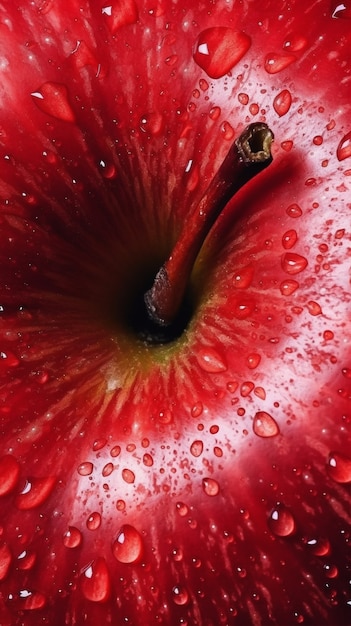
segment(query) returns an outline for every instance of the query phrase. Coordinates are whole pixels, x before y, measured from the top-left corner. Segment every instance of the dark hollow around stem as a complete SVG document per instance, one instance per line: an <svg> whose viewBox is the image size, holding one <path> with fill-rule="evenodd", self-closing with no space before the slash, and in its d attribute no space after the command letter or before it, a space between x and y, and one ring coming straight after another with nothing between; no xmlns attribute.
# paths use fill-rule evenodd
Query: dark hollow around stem
<svg viewBox="0 0 351 626"><path fill-rule="evenodd" d="M192 315L191 299L189 297L189 284L192 271L199 253L206 238L220 214L231 199L244 185L269 165L272 161L271 146L274 137L272 132L266 124L260 122L249 125L235 141L200 201L190 216L188 216L182 232L169 257L157 273L151 286L146 292L142 302L135 302L135 328L140 338L151 344L167 343L180 336L186 327Z"/></svg>

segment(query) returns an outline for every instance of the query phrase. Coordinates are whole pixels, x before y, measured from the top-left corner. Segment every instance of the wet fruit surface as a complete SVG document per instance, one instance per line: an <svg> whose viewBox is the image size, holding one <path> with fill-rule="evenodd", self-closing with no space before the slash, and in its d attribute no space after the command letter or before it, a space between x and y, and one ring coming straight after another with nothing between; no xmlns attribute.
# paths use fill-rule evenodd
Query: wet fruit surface
<svg viewBox="0 0 351 626"><path fill-rule="evenodd" d="M175 3L132 0L104 3L35 0L0 8L1 93L0 108L0 390L0 626L77 626L103 624L183 626L294 626L346 626L351 623L350 554L351 417L350 304L350 6L319 0L304 12L298 2L206 2L196 7L186 0ZM273 163L231 201L206 241L195 266L189 286L193 313L180 337L166 345L145 345L135 333L129 318L136 296L166 259L192 207L199 202L235 138L253 121L267 122L274 132Z"/></svg>

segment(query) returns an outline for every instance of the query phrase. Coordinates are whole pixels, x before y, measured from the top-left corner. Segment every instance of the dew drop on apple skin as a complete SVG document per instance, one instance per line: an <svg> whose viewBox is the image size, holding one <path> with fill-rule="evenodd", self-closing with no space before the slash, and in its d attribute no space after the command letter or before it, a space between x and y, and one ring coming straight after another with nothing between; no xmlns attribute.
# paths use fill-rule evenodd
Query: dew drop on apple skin
<svg viewBox="0 0 351 626"><path fill-rule="evenodd" d="M289 296L293 294L299 287L299 283L297 281L290 279L291 280L286 280L281 282L280 287L280 291L283 296Z"/></svg>
<svg viewBox="0 0 351 626"><path fill-rule="evenodd" d="M324 537L322 538L313 538L307 541L307 546L315 556L323 557L328 555L331 551L331 546L329 540Z"/></svg>
<svg viewBox="0 0 351 626"><path fill-rule="evenodd" d="M0 496L6 495L12 491L17 484L20 472L20 466L16 458L12 455L5 455L0 458Z"/></svg>
<svg viewBox="0 0 351 626"><path fill-rule="evenodd" d="M280 537L286 537L292 535L295 531L296 527L295 520L291 512L284 504L278 503L271 513L268 520L268 526L273 534Z"/></svg>
<svg viewBox="0 0 351 626"><path fill-rule="evenodd" d="M176 510L180 517L184 517L188 514L189 510L188 506L185 503L181 502L177 502L176 505Z"/></svg>
<svg viewBox="0 0 351 626"><path fill-rule="evenodd" d="M199 35L195 44L193 54L194 61L205 71L210 78L221 78L231 70L236 65L249 49L251 45L251 39L247 34L242 31L236 31L229 27L215 26L202 31Z"/></svg>
<svg viewBox="0 0 351 626"><path fill-rule="evenodd" d="M296 230L292 229L290 229L283 234L282 239L282 243L283 247L287 250L290 249L297 243L298 237Z"/></svg>
<svg viewBox="0 0 351 626"><path fill-rule="evenodd" d="M336 451L330 453L327 464L327 471L329 475L335 482L342 483L351 483L351 458Z"/></svg>
<svg viewBox="0 0 351 626"><path fill-rule="evenodd" d="M16 496L15 501L16 507L21 510L29 510L42 505L50 495L54 488L56 480L54 477L41 478L33 478L27 481L21 493Z"/></svg>
<svg viewBox="0 0 351 626"><path fill-rule="evenodd" d="M93 470L93 464L90 462L83 462L78 466L77 471L81 476L87 476L92 474Z"/></svg>
<svg viewBox="0 0 351 626"><path fill-rule="evenodd" d="M143 551L143 540L141 535L135 527L126 523L120 529L112 545L112 551L113 555L119 563L129 564L138 562L141 559Z"/></svg>
<svg viewBox="0 0 351 626"><path fill-rule="evenodd" d="M301 208L298 204L294 203L287 207L286 212L288 216L294 219L302 216L302 210Z"/></svg>
<svg viewBox="0 0 351 626"><path fill-rule="evenodd" d="M220 488L219 483L215 480L211 478L204 478L202 481L202 487L205 494L211 497L217 496L220 490Z"/></svg>
<svg viewBox="0 0 351 626"><path fill-rule="evenodd" d="M200 457L203 451L203 442L199 440L194 440L196 441L193 441L190 447L190 450L191 454L195 457Z"/></svg>
<svg viewBox="0 0 351 626"><path fill-rule="evenodd" d="M287 68L291 64L297 59L294 55L283 55L272 53L266 56L266 58L264 63L264 67L268 74L275 74L280 72Z"/></svg>
<svg viewBox="0 0 351 626"><path fill-rule="evenodd" d="M184 606L188 603L190 598L187 590L184 586L180 585L177 585L173 587L172 592L172 598L174 603L180 606Z"/></svg>
<svg viewBox="0 0 351 626"><path fill-rule="evenodd" d="M10 594L9 597L8 605L14 609L12 610L23 611L30 611L34 610L36 611L44 608L47 602L46 596L42 593L38 591L31 590L27 588L22 588L16 595Z"/></svg>
<svg viewBox="0 0 351 626"><path fill-rule="evenodd" d="M253 422L253 432L258 436L264 438L268 438L277 436L280 432L279 426L273 417L268 413L264 411L260 411L255 414Z"/></svg>
<svg viewBox="0 0 351 626"><path fill-rule="evenodd" d="M68 122L75 122L75 116L69 101L69 96L67 87L63 84L49 81L40 86L39 89L31 94L37 107L43 112L56 118Z"/></svg>
<svg viewBox="0 0 351 626"><path fill-rule="evenodd" d="M25 550L17 556L17 565L19 570L27 571L28 570L32 569L37 559L37 555L34 551Z"/></svg>
<svg viewBox="0 0 351 626"><path fill-rule="evenodd" d="M93 512L88 518L86 522L86 527L87 525L88 530L94 531L98 529L101 525L101 516L99 512Z"/></svg>
<svg viewBox="0 0 351 626"><path fill-rule="evenodd" d="M339 144L337 148L337 157L339 161L343 161L345 159L351 157L351 131L350 131L343 137Z"/></svg>
<svg viewBox="0 0 351 626"><path fill-rule="evenodd" d="M73 526L69 526L67 531L64 533L63 538L63 543L66 548L71 548L69 549L75 548L80 546L82 542L82 535L79 529Z"/></svg>
<svg viewBox="0 0 351 626"><path fill-rule="evenodd" d="M201 348L197 350L196 355L197 361L203 371L210 373L218 373L223 372L227 370L227 365L225 361L223 356L219 354L219 352L209 347L207 348Z"/></svg>
<svg viewBox="0 0 351 626"><path fill-rule="evenodd" d="M81 588L85 598L93 602L105 602L108 598L110 594L110 589L111 585L110 580L110 576L105 559L100 557L88 565L81 577Z"/></svg>
<svg viewBox="0 0 351 626"><path fill-rule="evenodd" d="M308 263L307 259L301 255L294 253L286 253L282 259L282 269L287 273L291 275L297 274L303 271L307 267Z"/></svg>

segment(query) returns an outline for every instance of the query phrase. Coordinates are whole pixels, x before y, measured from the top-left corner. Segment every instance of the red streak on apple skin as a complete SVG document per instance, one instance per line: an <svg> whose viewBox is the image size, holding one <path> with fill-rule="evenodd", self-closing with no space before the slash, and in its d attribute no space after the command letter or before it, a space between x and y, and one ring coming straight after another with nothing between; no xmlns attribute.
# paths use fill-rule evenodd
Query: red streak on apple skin
<svg viewBox="0 0 351 626"><path fill-rule="evenodd" d="M24 0L0 5L1 98L0 105L0 626L92 626L108 624L190 626L350 626L351 342L350 319L350 40L349 3L277 1L239 2L142 1ZM197 207L240 129L258 120L275 130L274 163L262 177L240 193L240 211L225 211L202 249L192 277L198 306L185 334L171 346L145 347L114 314L151 255L153 267L165 259L192 208ZM201 32L220 27L247 34L252 44L226 75L212 79L192 58ZM57 98L46 112L31 95L46 85L66 87Z"/></svg>

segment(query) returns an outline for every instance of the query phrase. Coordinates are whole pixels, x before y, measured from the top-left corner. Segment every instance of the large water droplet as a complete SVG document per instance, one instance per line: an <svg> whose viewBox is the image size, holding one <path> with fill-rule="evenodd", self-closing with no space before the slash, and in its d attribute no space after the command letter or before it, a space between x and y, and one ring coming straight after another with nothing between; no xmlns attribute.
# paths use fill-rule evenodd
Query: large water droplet
<svg viewBox="0 0 351 626"><path fill-rule="evenodd" d="M68 90L66 86L60 83L52 82L46 82L35 92L31 94L36 104L41 111L59 119L70 122L75 122L75 116L73 111L69 102Z"/></svg>
<svg viewBox="0 0 351 626"><path fill-rule="evenodd" d="M87 461L82 463L78 466L77 471L81 476L86 476L90 475L93 471L93 463Z"/></svg>
<svg viewBox="0 0 351 626"><path fill-rule="evenodd" d="M235 31L231 28L218 26L207 29L201 32L195 45L193 56L196 63L212 78L219 78L225 75L236 65L249 49L251 45L251 40L249 36L241 31Z"/></svg>
<svg viewBox="0 0 351 626"><path fill-rule="evenodd" d="M327 466L328 473L333 480L339 483L347 483L351 482L351 458L347 456L343 455L336 451L330 453L328 461Z"/></svg>
<svg viewBox="0 0 351 626"><path fill-rule="evenodd" d="M351 156L351 131L350 131L343 137L339 144L337 148L337 157L339 161L341 161Z"/></svg>
<svg viewBox="0 0 351 626"><path fill-rule="evenodd" d="M278 503L276 507L273 510L268 520L268 525L271 531L276 535L281 537L285 537L291 535L295 532L296 527L294 518L291 512L284 504Z"/></svg>
<svg viewBox="0 0 351 626"><path fill-rule="evenodd" d="M143 541L140 533L132 526L127 524L122 526L118 533L116 538L112 545L112 551L114 556L119 562L127 564L128 563L135 563L140 560L143 552Z"/></svg>
<svg viewBox="0 0 351 626"><path fill-rule="evenodd" d="M99 512L93 512L88 518L86 524L87 528L92 531L96 530L100 527L101 523L101 516Z"/></svg>
<svg viewBox="0 0 351 626"><path fill-rule="evenodd" d="M70 548L74 548L79 547L82 541L82 535L78 528L71 526L69 526L68 530L64 533L63 538L63 542L65 547Z"/></svg>
<svg viewBox="0 0 351 626"><path fill-rule="evenodd" d="M291 275L297 274L303 271L307 267L308 263L306 258L296 253L286 253L282 259L282 267L285 272Z"/></svg>
<svg viewBox="0 0 351 626"><path fill-rule="evenodd" d="M175 604L182 606L187 604L189 601L189 594L187 590L184 586L180 585L177 585L173 587L172 592L172 598Z"/></svg>
<svg viewBox="0 0 351 626"><path fill-rule="evenodd" d="M292 102L292 97L290 91L286 89L284 89L275 97L273 103L273 107L276 112L280 117L285 115L289 110L291 106Z"/></svg>
<svg viewBox="0 0 351 626"><path fill-rule="evenodd" d="M190 447L190 451L193 456L196 457L202 456L201 455L203 451L203 442L200 440L196 440L194 441L193 441Z"/></svg>
<svg viewBox="0 0 351 626"><path fill-rule="evenodd" d="M202 487L204 492L209 496L214 497L212 496L217 496L220 490L220 488L219 483L215 480L211 478L204 478L202 481Z"/></svg>
<svg viewBox="0 0 351 626"><path fill-rule="evenodd" d="M199 364L201 368L205 371L209 373L218 373L223 372L227 370L227 365L225 361L223 356L219 354L219 352L214 349L208 347L206 348L200 348L197 352L196 357Z"/></svg>
<svg viewBox="0 0 351 626"><path fill-rule="evenodd" d="M287 207L286 212L291 218L297 218L301 216L302 214L302 210L300 206L298 204L294 203Z"/></svg>
<svg viewBox="0 0 351 626"><path fill-rule="evenodd" d="M279 434L280 430L278 425L274 418L268 413L264 411L260 411L256 413L253 422L253 429L254 433L260 437L266 438L273 437Z"/></svg>
<svg viewBox="0 0 351 626"><path fill-rule="evenodd" d="M46 604L46 599L45 595L38 591L31 590L27 589L21 589L17 596L12 596L10 599L14 601L17 609L26 611L37 610L42 609Z"/></svg>
<svg viewBox="0 0 351 626"><path fill-rule="evenodd" d="M105 602L108 598L110 594L110 577L105 558L99 557L90 564L84 571L81 577L81 588L85 598L93 602Z"/></svg>
<svg viewBox="0 0 351 626"><path fill-rule="evenodd" d="M282 71L288 67L292 63L297 59L294 55L283 55L272 53L267 56L265 60L264 67L266 71L270 74L275 74Z"/></svg>
<svg viewBox="0 0 351 626"><path fill-rule="evenodd" d="M298 239L297 231L293 229L289 229L291 230L286 231L282 237L282 244L285 249L291 249L296 243Z"/></svg>
<svg viewBox="0 0 351 626"><path fill-rule="evenodd" d="M12 556L9 548L7 544L6 543L2 543L1 545L0 543L0 581L4 580L9 570L11 564L12 558Z"/></svg>
<svg viewBox="0 0 351 626"><path fill-rule="evenodd" d="M0 458L0 496L6 495L12 491L16 485L18 480L20 471L20 467L18 462L13 455L5 455Z"/></svg>
<svg viewBox="0 0 351 626"><path fill-rule="evenodd" d="M280 285L280 290L282 295L286 296L290 296L291 295L298 289L299 285L300 284L296 281L291 279L292 280L287 280L283 281Z"/></svg>
<svg viewBox="0 0 351 626"><path fill-rule="evenodd" d="M50 495L54 487L56 480L54 477L49 477L45 478L33 478L27 481L21 493L16 496L15 501L16 507L21 510L28 510L41 505Z"/></svg>
<svg viewBox="0 0 351 626"><path fill-rule="evenodd" d="M133 471L129 469L126 468L122 470L122 477L125 482L129 484L130 484L134 483L135 479L135 475Z"/></svg>
<svg viewBox="0 0 351 626"><path fill-rule="evenodd" d="M25 550L19 554L17 558L18 565L18 569L26 571L31 569L34 565L37 559L37 557L36 553L32 551Z"/></svg>
<svg viewBox="0 0 351 626"><path fill-rule="evenodd" d="M328 555L331 551L330 543L328 539L324 537L320 538L314 538L307 541L307 545L315 556L323 557Z"/></svg>

